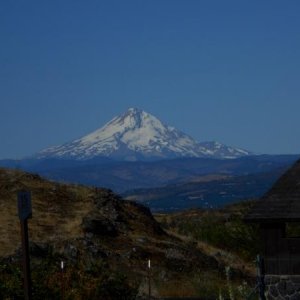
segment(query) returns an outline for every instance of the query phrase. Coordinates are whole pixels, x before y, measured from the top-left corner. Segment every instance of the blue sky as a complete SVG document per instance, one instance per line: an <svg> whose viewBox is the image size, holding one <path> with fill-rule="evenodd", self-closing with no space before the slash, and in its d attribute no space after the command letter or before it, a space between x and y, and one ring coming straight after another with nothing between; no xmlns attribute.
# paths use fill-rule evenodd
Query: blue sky
<svg viewBox="0 0 300 300"><path fill-rule="evenodd" d="M213 140L261 153L300 153L299 101L300 91L300 4L299 0L279 1L184 0L114 1L74 0L32 1L0 1L0 141L0 158L18 158L32 154L46 147L71 141L98 128L115 116L132 107L141 108L159 117L163 122L176 127L200 141Z"/></svg>

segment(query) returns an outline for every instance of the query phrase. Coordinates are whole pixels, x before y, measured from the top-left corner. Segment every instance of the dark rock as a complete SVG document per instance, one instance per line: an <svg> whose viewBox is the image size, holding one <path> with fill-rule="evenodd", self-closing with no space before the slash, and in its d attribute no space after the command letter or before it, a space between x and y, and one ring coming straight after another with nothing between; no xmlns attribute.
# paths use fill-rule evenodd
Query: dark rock
<svg viewBox="0 0 300 300"><path fill-rule="evenodd" d="M116 208L113 204L113 203L110 202L108 205L103 208L102 209L104 215L109 219L114 222L123 222L124 220L124 218L122 218L121 213L120 215L121 210L120 208Z"/></svg>
<svg viewBox="0 0 300 300"><path fill-rule="evenodd" d="M85 235L85 241L86 243L91 242L91 241L94 236L95 235L91 232L86 232Z"/></svg>
<svg viewBox="0 0 300 300"><path fill-rule="evenodd" d="M143 244L147 243L148 241L149 240L145 237L140 237L136 239L137 242Z"/></svg>
<svg viewBox="0 0 300 300"><path fill-rule="evenodd" d="M86 249L88 254L89 254L94 258L106 258L107 256L107 254L103 251L96 245L92 244L93 245L89 245Z"/></svg>
<svg viewBox="0 0 300 300"><path fill-rule="evenodd" d="M64 252L64 256L65 256L74 261L75 260L77 259L79 252L76 246L70 243L68 243L65 245Z"/></svg>
<svg viewBox="0 0 300 300"><path fill-rule="evenodd" d="M109 203L116 202L117 202L122 199L118 196L119 195L114 194L112 190L108 189L97 189L96 187L96 195L94 198L94 202L96 205L98 209L102 209L103 207Z"/></svg>
<svg viewBox="0 0 300 300"><path fill-rule="evenodd" d="M175 259L182 260L184 259L184 255L183 254L180 250L172 248L169 249L167 249L166 254L165 253L166 257L166 258L171 259Z"/></svg>
<svg viewBox="0 0 300 300"><path fill-rule="evenodd" d="M40 258L46 257L51 250L49 244L38 244L30 241L29 248L30 255L37 257L42 257Z"/></svg>
<svg viewBox="0 0 300 300"><path fill-rule="evenodd" d="M118 231L113 223L108 219L98 215L91 215L84 218L83 219L82 226L83 230L87 233L91 233L96 235L114 237L118 236Z"/></svg>

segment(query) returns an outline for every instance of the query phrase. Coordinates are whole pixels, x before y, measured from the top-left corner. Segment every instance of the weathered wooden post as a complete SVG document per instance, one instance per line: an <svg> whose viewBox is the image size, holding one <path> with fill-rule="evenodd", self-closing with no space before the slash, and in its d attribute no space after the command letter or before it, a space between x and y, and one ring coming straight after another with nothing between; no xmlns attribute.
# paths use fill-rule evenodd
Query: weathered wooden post
<svg viewBox="0 0 300 300"><path fill-rule="evenodd" d="M257 257L257 272L258 282L259 296L260 300L266 300L265 293L265 284L264 279L265 277L264 262L263 258L259 255Z"/></svg>
<svg viewBox="0 0 300 300"><path fill-rule="evenodd" d="M151 299L151 262L149 258L148 263L148 288L149 300Z"/></svg>
<svg viewBox="0 0 300 300"><path fill-rule="evenodd" d="M63 300L64 298L64 261L61 261L60 268L61 266L61 299Z"/></svg>
<svg viewBox="0 0 300 300"><path fill-rule="evenodd" d="M29 249L28 230L28 218L32 218L31 197L30 192L24 191L20 191L18 194L18 213L20 221L21 230L22 250L23 269L24 287L24 294L25 300L31 300L32 298L31 284L30 263Z"/></svg>

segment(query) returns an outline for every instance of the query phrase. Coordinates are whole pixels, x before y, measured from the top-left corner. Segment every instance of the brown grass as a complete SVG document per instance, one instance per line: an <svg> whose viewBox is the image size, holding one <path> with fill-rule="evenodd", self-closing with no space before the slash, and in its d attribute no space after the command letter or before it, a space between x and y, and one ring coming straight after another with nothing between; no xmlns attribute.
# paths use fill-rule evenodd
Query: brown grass
<svg viewBox="0 0 300 300"><path fill-rule="evenodd" d="M4 256L12 254L20 245L20 224L17 212L17 190L24 189L31 191L32 197L32 219L28 219L30 240L37 242L43 242L58 241L62 239L70 239L82 235L82 231L80 226L83 217L92 209L93 205L91 198L92 194L92 190L88 188L80 186L69 186L61 184L53 183L31 175L16 171L8 171L0 169L0 208L1 212L0 221L0 256Z"/></svg>

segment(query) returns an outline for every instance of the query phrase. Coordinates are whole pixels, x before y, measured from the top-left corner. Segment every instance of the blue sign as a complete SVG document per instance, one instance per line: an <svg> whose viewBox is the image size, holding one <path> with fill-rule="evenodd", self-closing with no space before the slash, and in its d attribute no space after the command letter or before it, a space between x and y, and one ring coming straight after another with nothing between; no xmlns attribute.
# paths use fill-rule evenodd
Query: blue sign
<svg viewBox="0 0 300 300"><path fill-rule="evenodd" d="M27 219L32 217L31 197L31 193L29 192L20 191L22 192L18 192L18 211L19 219L23 221Z"/></svg>

